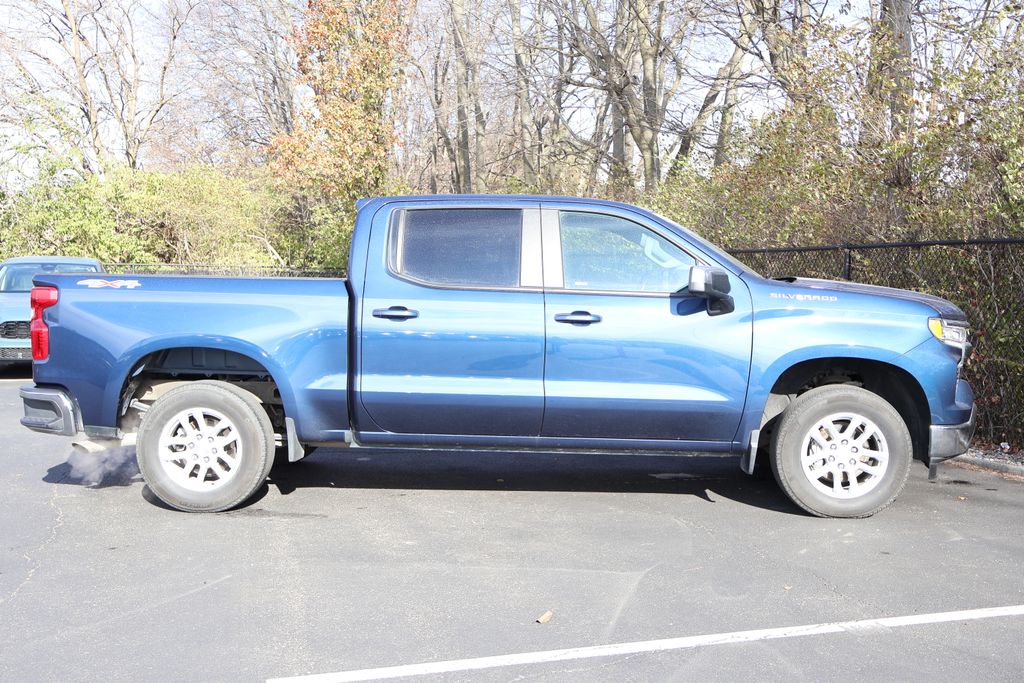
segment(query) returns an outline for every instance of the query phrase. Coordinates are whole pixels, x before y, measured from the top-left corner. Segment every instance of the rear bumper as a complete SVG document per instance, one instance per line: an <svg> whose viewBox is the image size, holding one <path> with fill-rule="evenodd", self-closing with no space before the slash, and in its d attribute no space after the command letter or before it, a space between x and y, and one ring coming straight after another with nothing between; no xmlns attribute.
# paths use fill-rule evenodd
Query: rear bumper
<svg viewBox="0 0 1024 683"><path fill-rule="evenodd" d="M965 423L954 425L934 425L930 426L929 455L929 463L936 463L965 453L968 449L975 430L976 410L972 407L969 420Z"/></svg>
<svg viewBox="0 0 1024 683"><path fill-rule="evenodd" d="M23 402L24 416L21 420L22 425L37 432L67 436L73 436L81 430L81 418L75 403L67 392L58 388L27 385L20 388L19 394Z"/></svg>

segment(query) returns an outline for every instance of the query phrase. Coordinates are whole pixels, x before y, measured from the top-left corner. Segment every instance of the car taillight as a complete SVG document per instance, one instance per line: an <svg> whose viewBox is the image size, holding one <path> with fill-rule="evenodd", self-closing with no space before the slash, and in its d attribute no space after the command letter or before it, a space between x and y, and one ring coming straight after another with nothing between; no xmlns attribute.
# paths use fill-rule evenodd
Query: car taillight
<svg viewBox="0 0 1024 683"><path fill-rule="evenodd" d="M56 287L42 286L35 286L31 291L31 297L32 317L30 327L32 352L34 361L48 360L49 352L49 330L43 318L43 313L45 309L58 303L58 291Z"/></svg>

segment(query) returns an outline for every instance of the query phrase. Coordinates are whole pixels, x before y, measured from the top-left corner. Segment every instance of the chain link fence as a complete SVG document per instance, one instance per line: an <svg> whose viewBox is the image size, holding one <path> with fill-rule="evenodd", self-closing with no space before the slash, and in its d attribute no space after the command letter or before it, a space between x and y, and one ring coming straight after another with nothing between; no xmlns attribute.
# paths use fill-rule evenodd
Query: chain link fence
<svg viewBox="0 0 1024 683"><path fill-rule="evenodd" d="M290 278L294 277L337 278L346 276L343 269L312 269L256 265L192 264L148 263L108 263L103 266L109 273L147 275L180 275L258 278L281 277Z"/></svg>
<svg viewBox="0 0 1024 683"><path fill-rule="evenodd" d="M972 324L975 350L965 372L977 394L978 416L978 438L993 443L1006 441L1018 446L1024 442L1024 326L1024 240L1004 239L870 244L796 248L740 249L732 251L734 255L767 277L794 276L849 280L930 293L952 301L965 311Z"/></svg>

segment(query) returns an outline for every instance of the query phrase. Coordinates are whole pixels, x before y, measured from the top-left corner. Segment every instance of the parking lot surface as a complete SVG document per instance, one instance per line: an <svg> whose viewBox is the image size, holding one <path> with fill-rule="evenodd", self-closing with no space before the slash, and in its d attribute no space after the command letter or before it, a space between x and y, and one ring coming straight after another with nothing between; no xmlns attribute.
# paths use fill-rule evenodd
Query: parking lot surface
<svg viewBox="0 0 1024 683"><path fill-rule="evenodd" d="M413 451L321 450L295 465L278 465L256 500L239 510L213 515L190 515L164 508L144 487L130 451L90 461L73 458L69 439L34 434L20 427L17 388L28 375L0 372L0 681L255 681L344 672L354 681L381 667L410 666L401 681L599 681L730 680L755 676L760 680L1019 680L1024 669L1024 484L1011 478L946 466L935 483L919 465L894 506L867 520L823 520L805 516L769 481L743 476L735 459ZM466 666L465 659L513 655ZM559 661L541 653L570 649Z"/></svg>

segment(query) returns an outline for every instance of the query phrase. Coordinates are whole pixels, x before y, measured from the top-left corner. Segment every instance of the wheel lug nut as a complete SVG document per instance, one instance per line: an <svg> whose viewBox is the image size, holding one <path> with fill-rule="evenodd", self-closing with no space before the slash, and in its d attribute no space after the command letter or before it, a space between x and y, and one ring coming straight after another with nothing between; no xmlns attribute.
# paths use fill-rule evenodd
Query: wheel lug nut
<svg viewBox="0 0 1024 683"><path fill-rule="evenodd" d="M851 450L852 453L856 453L858 452L858 448L856 447L852 447Z"/></svg>
<svg viewBox="0 0 1024 683"><path fill-rule="evenodd" d="M850 465L855 465L856 461L855 459L851 459L849 462Z"/></svg>
<svg viewBox="0 0 1024 683"><path fill-rule="evenodd" d="M837 445L836 444L832 444L830 447L831 450L835 450L837 449Z"/></svg>
<svg viewBox="0 0 1024 683"><path fill-rule="evenodd" d="M847 445L848 444L848 440L843 439L842 442L843 445Z"/></svg>
<svg viewBox="0 0 1024 683"><path fill-rule="evenodd" d="M216 448L212 448L211 451L211 453L215 454L217 453L217 449Z"/></svg>
<svg viewBox="0 0 1024 683"><path fill-rule="evenodd" d="M194 443L189 443L188 446L189 449L193 449L194 447Z"/></svg>
<svg viewBox="0 0 1024 683"><path fill-rule="evenodd" d="M215 440L214 439L213 437L209 437L208 441L211 443Z"/></svg>
<svg viewBox="0 0 1024 683"><path fill-rule="evenodd" d="M836 459L835 458L834 456L829 456L828 460L830 461L828 462L832 462Z"/></svg>
<svg viewBox="0 0 1024 683"><path fill-rule="evenodd" d="M844 469L844 466L841 462L838 466L838 470L839 468L840 470Z"/></svg>
<svg viewBox="0 0 1024 683"><path fill-rule="evenodd" d="M208 463L210 459L209 457L204 457L204 462Z"/></svg>

